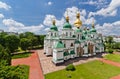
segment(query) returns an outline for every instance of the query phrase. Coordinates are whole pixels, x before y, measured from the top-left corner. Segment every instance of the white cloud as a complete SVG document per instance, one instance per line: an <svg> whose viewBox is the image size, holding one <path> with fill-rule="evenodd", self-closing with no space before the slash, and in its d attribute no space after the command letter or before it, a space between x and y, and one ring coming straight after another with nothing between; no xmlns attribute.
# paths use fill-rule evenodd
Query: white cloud
<svg viewBox="0 0 120 79"><path fill-rule="evenodd" d="M4 19L3 22L4 25L7 26L9 32L19 32L19 33L28 31L36 33L40 32L44 27L42 24L35 26L26 26L23 24L12 19Z"/></svg>
<svg viewBox="0 0 120 79"><path fill-rule="evenodd" d="M47 33L48 32L50 28L46 28L44 29Z"/></svg>
<svg viewBox="0 0 120 79"><path fill-rule="evenodd" d="M4 19L3 22L4 25L11 27L24 27L24 24L23 24L12 19Z"/></svg>
<svg viewBox="0 0 120 79"><path fill-rule="evenodd" d="M80 6L82 4L89 5L96 6L96 8L98 8L105 7L108 2L106 1L108 0L86 0L88 1L83 1L79 2Z"/></svg>
<svg viewBox="0 0 120 79"><path fill-rule="evenodd" d="M117 13L117 8L120 7L120 0L112 0L110 4L109 3L108 7L104 8L101 9L96 12L91 12L89 13L89 17L96 15L109 16L115 16Z"/></svg>
<svg viewBox="0 0 120 79"><path fill-rule="evenodd" d="M5 3L0 1L0 8L3 9L8 10L12 7L10 6Z"/></svg>
<svg viewBox="0 0 120 79"><path fill-rule="evenodd" d="M102 26L98 24L95 26L97 31L100 33L102 33L104 35L120 35L120 31L119 33L120 27L120 21L115 21L117 22L109 23L104 23Z"/></svg>
<svg viewBox="0 0 120 79"><path fill-rule="evenodd" d="M53 4L54 3L50 1L47 3L49 6Z"/></svg>
<svg viewBox="0 0 120 79"><path fill-rule="evenodd" d="M4 18L4 15L2 14L0 14L0 18Z"/></svg>
<svg viewBox="0 0 120 79"><path fill-rule="evenodd" d="M43 24L47 26L51 26L52 24L52 20L56 19L57 18L53 15L48 15L50 14L46 15L44 20L43 23Z"/></svg>

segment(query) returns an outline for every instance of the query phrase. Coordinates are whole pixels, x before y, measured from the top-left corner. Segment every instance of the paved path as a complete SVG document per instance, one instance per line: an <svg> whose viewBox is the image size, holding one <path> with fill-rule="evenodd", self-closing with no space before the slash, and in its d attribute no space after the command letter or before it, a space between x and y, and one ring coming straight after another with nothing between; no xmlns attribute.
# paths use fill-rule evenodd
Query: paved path
<svg viewBox="0 0 120 79"><path fill-rule="evenodd" d="M26 65L29 65L30 67L29 75L29 79L44 79L44 78L42 71L41 64L40 65L39 59L37 53L37 52L33 53L32 53L30 57L17 59L13 59L12 61L12 65L24 65L22 64Z"/></svg>
<svg viewBox="0 0 120 79"><path fill-rule="evenodd" d="M65 63L58 66L56 66L56 65L52 63L52 57L50 56L51 57L46 57L46 56L43 52L45 51L42 50L37 50L40 62L41 62L42 70L43 70L43 74L45 74L49 73L63 69L69 64L71 64L71 63L75 65L83 64L84 63L98 59L96 58L98 57L84 58L78 58L69 60L65 62Z"/></svg>
<svg viewBox="0 0 120 79"><path fill-rule="evenodd" d="M120 67L120 63L115 62L101 58L99 60L105 63L110 64L115 66ZM120 75L116 75L118 76L115 76L109 79L120 79Z"/></svg>

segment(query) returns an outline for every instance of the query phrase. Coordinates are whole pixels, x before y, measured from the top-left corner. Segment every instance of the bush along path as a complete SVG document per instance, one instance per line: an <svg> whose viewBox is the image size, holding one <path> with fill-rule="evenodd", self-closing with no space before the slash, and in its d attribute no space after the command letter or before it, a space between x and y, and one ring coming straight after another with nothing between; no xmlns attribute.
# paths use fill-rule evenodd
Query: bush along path
<svg viewBox="0 0 120 79"><path fill-rule="evenodd" d="M110 60L107 60L103 58L102 58L98 59L98 60L104 63L110 64L115 66L120 67L120 63L115 62ZM120 79L120 75L116 75L118 76L115 76L109 79Z"/></svg>
<svg viewBox="0 0 120 79"><path fill-rule="evenodd" d="M12 64L13 66L20 65L26 65L30 66L29 77L29 79L44 79L44 77L40 63L38 56L36 51L35 50L33 54L32 52L32 55L30 57L17 59L12 59Z"/></svg>

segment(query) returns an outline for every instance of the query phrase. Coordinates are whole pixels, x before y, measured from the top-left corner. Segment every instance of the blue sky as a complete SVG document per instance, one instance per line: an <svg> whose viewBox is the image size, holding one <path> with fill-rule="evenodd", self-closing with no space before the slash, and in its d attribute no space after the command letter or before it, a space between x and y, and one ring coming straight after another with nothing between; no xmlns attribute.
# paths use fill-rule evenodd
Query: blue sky
<svg viewBox="0 0 120 79"><path fill-rule="evenodd" d="M56 19L56 24L59 29L60 30L61 30L63 25L65 22L65 18L67 11L70 18L70 22L72 26L76 18L75 16L77 11L79 11L81 15L81 19L83 23L83 27L86 27L91 28L91 24L94 20L95 24L95 27L99 33L101 33L104 35L120 35L120 31L119 33L120 27L120 15L119 17L120 11L120 0L0 0L0 29L11 32L18 32L20 33L28 31L33 32L37 34L46 34L50 27L53 19ZM75 29L74 25L73 28L74 29Z"/></svg>

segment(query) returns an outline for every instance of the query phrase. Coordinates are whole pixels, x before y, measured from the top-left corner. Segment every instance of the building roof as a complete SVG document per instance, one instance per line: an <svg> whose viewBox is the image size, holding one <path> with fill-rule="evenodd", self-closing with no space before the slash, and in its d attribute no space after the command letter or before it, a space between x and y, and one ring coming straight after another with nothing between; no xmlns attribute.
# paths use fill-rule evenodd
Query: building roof
<svg viewBox="0 0 120 79"><path fill-rule="evenodd" d="M77 28L75 32L82 32L82 30L78 28Z"/></svg>
<svg viewBox="0 0 120 79"><path fill-rule="evenodd" d="M79 44L81 42L79 40L75 40L75 44Z"/></svg>
<svg viewBox="0 0 120 79"><path fill-rule="evenodd" d="M52 31L58 31L58 29L56 25L51 25L53 26L49 29Z"/></svg>
<svg viewBox="0 0 120 79"><path fill-rule="evenodd" d="M55 45L54 49L55 48L64 48L64 44L60 41L58 41Z"/></svg>
<svg viewBox="0 0 120 79"><path fill-rule="evenodd" d="M74 50L73 50L69 52L71 53L69 54L75 54Z"/></svg>
<svg viewBox="0 0 120 79"><path fill-rule="evenodd" d="M96 33L96 29L94 28L93 28L89 30L91 31L89 32L93 32Z"/></svg>
<svg viewBox="0 0 120 79"><path fill-rule="evenodd" d="M69 54L69 52L64 52L64 56L68 56Z"/></svg>
<svg viewBox="0 0 120 79"><path fill-rule="evenodd" d="M69 22L66 22L63 26L63 28L67 28L71 29L72 27Z"/></svg>

